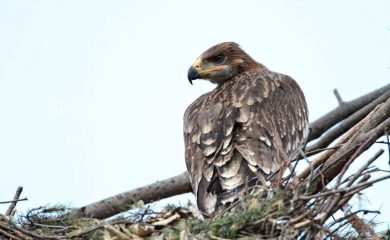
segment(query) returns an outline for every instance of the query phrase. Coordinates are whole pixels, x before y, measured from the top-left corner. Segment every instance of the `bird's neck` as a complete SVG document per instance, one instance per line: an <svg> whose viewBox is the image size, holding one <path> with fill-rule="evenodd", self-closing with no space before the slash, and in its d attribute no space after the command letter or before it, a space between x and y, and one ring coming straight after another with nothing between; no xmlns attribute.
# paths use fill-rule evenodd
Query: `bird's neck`
<svg viewBox="0 0 390 240"><path fill-rule="evenodd" d="M267 67L266 67L262 64L253 60L251 61L244 62L243 66L242 67L239 72L239 74L245 74L257 72L261 72L265 70L268 70Z"/></svg>
<svg viewBox="0 0 390 240"><path fill-rule="evenodd" d="M238 72L235 76L233 76L231 80L233 81L243 79L246 77L244 76L251 76L256 75L264 71L268 71L268 68L263 65L260 63L253 61L254 62L249 62L244 65Z"/></svg>
<svg viewBox="0 0 390 240"><path fill-rule="evenodd" d="M246 77L256 75L264 71L269 71L267 67L266 67L260 63L257 62L252 59L248 60L250 61L245 61L239 68L236 74L228 79L219 82L215 81L216 82L211 81L216 84L217 84L217 88L223 86L227 84L230 84L234 82L240 81L246 78Z"/></svg>

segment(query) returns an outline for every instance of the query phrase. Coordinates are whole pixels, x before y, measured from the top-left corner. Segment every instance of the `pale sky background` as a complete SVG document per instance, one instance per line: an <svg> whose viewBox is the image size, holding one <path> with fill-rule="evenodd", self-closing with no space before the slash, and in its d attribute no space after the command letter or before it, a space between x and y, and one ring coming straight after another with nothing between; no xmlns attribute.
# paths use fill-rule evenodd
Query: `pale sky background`
<svg viewBox="0 0 390 240"><path fill-rule="evenodd" d="M236 41L253 57L271 69L291 76L297 80L306 95L311 122L338 105L332 91L336 87L346 101L385 85L390 80L390 1L311 1L307 0L287 1L182 1L87 1L65 0L29 1L1 0L0 5L0 156L1 166L0 201L11 200L18 185L25 187L22 196L30 200L18 203L18 211L47 204L69 203L76 207L181 173L185 170L182 128L182 117L186 107L203 93L215 87L207 82L197 81L192 87L187 80L187 69L202 52L214 44L225 41ZM376 219L390 223L390 183L386 182L375 186L366 194L371 204L366 203L365 207L376 210L381 206L383 214ZM381 158L379 166L387 169L387 153ZM171 200L171 202L186 202L188 195ZM8 205L0 205L0 212L4 212ZM364 155L360 161L364 162L370 155Z"/></svg>

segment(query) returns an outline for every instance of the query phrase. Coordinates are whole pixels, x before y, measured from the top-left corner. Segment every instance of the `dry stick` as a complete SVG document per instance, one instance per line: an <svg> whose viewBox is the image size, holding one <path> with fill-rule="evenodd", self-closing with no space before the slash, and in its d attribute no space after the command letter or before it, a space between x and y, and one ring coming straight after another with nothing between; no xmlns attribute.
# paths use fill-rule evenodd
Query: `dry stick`
<svg viewBox="0 0 390 240"><path fill-rule="evenodd" d="M350 158L349 161L348 159L338 175L337 181L336 182L336 186L339 187L340 185L340 183L347 170L354 160L363 152L364 152L364 148L372 141L374 137L372 136L369 138L364 142L360 145ZM376 140L375 138L374 140Z"/></svg>
<svg viewBox="0 0 390 240"><path fill-rule="evenodd" d="M8 230L8 232L12 232L16 235L19 235L15 237L18 237L18 239L25 239L26 237L27 236L19 232L15 231L15 229L10 228L12 227L7 226L2 223L0 223L0 229L1 229L7 232Z"/></svg>
<svg viewBox="0 0 390 240"><path fill-rule="evenodd" d="M16 202L26 201L29 199L25 198L20 198L22 199L15 200L5 201L1 201L0 204L6 204Z"/></svg>
<svg viewBox="0 0 390 240"><path fill-rule="evenodd" d="M294 180L292 180L294 184L298 183L299 181L300 180L296 177L295 172L295 170L299 162L300 161L295 161L295 163L291 170L290 169L290 173L284 180L284 181L286 184L289 183L289 182L291 178Z"/></svg>
<svg viewBox="0 0 390 240"><path fill-rule="evenodd" d="M345 193L338 193L334 196L333 200L328 208L325 212L325 216L320 223L321 224L323 224L337 209L338 204L339 206L340 199L341 201L344 194Z"/></svg>
<svg viewBox="0 0 390 240"><path fill-rule="evenodd" d="M359 210L355 212L354 212L343 217L339 219L338 219L334 222L329 225L328 228L330 228L334 225L338 223L340 223L344 221L347 221L343 224L340 224L340 226L333 230L331 234L333 234L337 232L341 227L347 224L349 224L348 218L349 218L354 215L359 214L357 213L361 212L378 213L378 211Z"/></svg>
<svg viewBox="0 0 390 240"><path fill-rule="evenodd" d="M333 180L340 172L340 171L344 166L350 154L344 155L353 149L370 139L366 144L365 149L366 149L376 142L374 141L384 134L385 129L390 128L390 98L385 102L372 111L373 115L369 114L366 118L361 121L364 123L354 135L336 152L328 159L324 165L324 169L321 171L324 176L326 176L325 182L326 184ZM313 188L314 193L321 189L318 183L316 187L315 184ZM367 117L371 117L368 120ZM341 156L345 156L341 158Z"/></svg>
<svg viewBox="0 0 390 240"><path fill-rule="evenodd" d="M361 176L362 172L368 168L370 164L374 162L377 158L383 154L384 150L382 149L379 150L379 151L375 153L375 155L368 160L352 177L348 182L346 186L347 187L349 187Z"/></svg>
<svg viewBox="0 0 390 240"><path fill-rule="evenodd" d="M367 94L352 101L345 102L340 106L326 114L322 117L315 121L310 124L310 134L308 140L309 141L316 139L321 136L324 132L358 110L374 100L390 89L390 84L388 84L379 89Z"/></svg>
<svg viewBox="0 0 390 240"><path fill-rule="evenodd" d="M324 226L316 223L313 223L312 227L313 226L319 229L319 230L323 230L325 232L329 234L330 232L331 234L331 230ZM324 234L322 236L318 236L318 233L317 236L318 237L322 238Z"/></svg>
<svg viewBox="0 0 390 240"><path fill-rule="evenodd" d="M54 240L61 240L61 238L57 236L48 236L35 233L22 228L18 226L10 220L7 222L14 228L18 231L24 234L32 237L37 239Z"/></svg>
<svg viewBox="0 0 390 240"><path fill-rule="evenodd" d="M337 189L331 192L337 193L335 197L325 212L326 212L326 216L322 219L322 223L323 223L339 209L343 206L351 199L353 195L361 191L377 182L390 178L390 175L380 178L379 178L369 182L365 182L369 179L369 176L364 177L356 186L354 186L347 188L341 189ZM317 194L320 195L322 194Z"/></svg>
<svg viewBox="0 0 390 240"><path fill-rule="evenodd" d="M373 180L369 182L365 182L369 179L369 175L367 175L362 179L361 179L357 185L353 187L356 190L351 190L346 194L345 194L343 199L340 200L338 204L332 211L333 213L335 212L347 203L351 199L353 195L361 191L377 182L382 181L386 179L390 178L390 175ZM338 228L333 231L334 232L335 232L340 228ZM324 223L326 220L325 218L325 220Z"/></svg>
<svg viewBox="0 0 390 240"><path fill-rule="evenodd" d="M346 222L342 223L335 229L329 234L331 235L335 234L340 231L338 230L342 230L340 229L342 228L349 224L349 222L348 221L344 221ZM344 237L343 239L345 239Z"/></svg>
<svg viewBox="0 0 390 240"><path fill-rule="evenodd" d="M353 190L351 190L347 193L343 196L345 197L340 201L338 208L340 208L349 202L352 197L357 193L358 193L364 189L363 187L359 188L361 186L359 186ZM363 184L367 182L371 177L368 173L367 175L364 175L362 179L359 180L358 184ZM384 180L386 179L382 179L380 181Z"/></svg>
<svg viewBox="0 0 390 240"><path fill-rule="evenodd" d="M11 216L12 213L15 208L18 201L23 190L23 187L21 186L20 185L17 189L12 202L11 203L8 209L7 210L5 215L7 216Z"/></svg>
<svg viewBox="0 0 390 240"><path fill-rule="evenodd" d="M325 168L321 169L320 173L326 176L326 184L339 174L340 169L343 169L345 163L347 158L351 153L347 154L352 149L357 149L355 148L363 143L368 144L367 148L374 143L376 139L380 137L384 132L385 129L390 128L389 113L390 115L390 99L380 107L379 106L367 117L362 122L365 124L359 123L355 128L354 134L350 136L348 142L340 148L340 150L336 152L328 158L326 160ZM337 193L327 209L324 221L327 219L345 203L344 193ZM314 183L312 193L316 193L323 188L320 186L317 174L317 179L315 185ZM363 149L359 149L355 152L356 156L361 153ZM347 197L348 201L355 193L352 189L353 194ZM364 186L372 185L374 183L370 182ZM362 186L354 186L356 189ZM311 234L313 234L317 231L313 230ZM382 179L377 179L376 181L384 180ZM370 140L367 143L367 138ZM386 176L387 179L390 176Z"/></svg>
<svg viewBox="0 0 390 240"><path fill-rule="evenodd" d="M323 148L317 149L310 151L309 152L306 148L305 151L306 156L311 156L327 150L336 150L342 146L340 145L335 145L335 146ZM296 161L298 160L293 160Z"/></svg>
<svg viewBox="0 0 390 240"><path fill-rule="evenodd" d="M327 227L329 228L338 223L345 220L350 217L350 216L355 215L361 212L365 213L364 214L364 215L368 213L372 213L379 214L381 213L379 211L375 211L362 209L360 210L358 210L344 216L340 218L335 220L334 222L330 223Z"/></svg>
<svg viewBox="0 0 390 240"><path fill-rule="evenodd" d="M387 131L386 136L388 149L389 159L389 166L390 164L390 142L389 131Z"/></svg>
<svg viewBox="0 0 390 240"><path fill-rule="evenodd" d="M384 93L378 98L369 104L365 106L344 120L338 125L324 134L319 141L311 145L306 147L305 152L307 152L307 156L310 156L316 153L320 149L327 147L327 146L353 126L355 125L375 108L379 104L384 102L390 98L390 89Z"/></svg>
<svg viewBox="0 0 390 240"><path fill-rule="evenodd" d="M335 145L340 146L340 147L348 141L358 130L374 113L372 112L362 120L352 128L347 131L344 135ZM314 168L316 168L326 162L328 158L332 156L339 148L335 149L331 149L325 152L316 158L312 161L311 161ZM300 173L299 178L301 181L305 180L309 175L311 171L311 167L307 167Z"/></svg>
<svg viewBox="0 0 390 240"><path fill-rule="evenodd" d="M346 192L346 196L349 195L347 196L353 195L352 193L355 189L359 189L364 190L364 189L369 187L376 183L390 178L390 175L387 175L370 181L360 183L352 187L350 187L350 191L352 192L347 193Z"/></svg>
<svg viewBox="0 0 390 240"><path fill-rule="evenodd" d="M84 235L88 234L100 228L104 227L104 225L103 224L99 224L99 225L94 226L88 229L76 234L71 237L71 238L75 238L80 237Z"/></svg>
<svg viewBox="0 0 390 240"><path fill-rule="evenodd" d="M330 196L328 195L333 195L337 193L342 193L348 191L348 189L343 188L341 189L330 190L328 191L312 195L307 195L299 196L299 199L304 200L309 200L314 198L325 197Z"/></svg>
<svg viewBox="0 0 390 240"><path fill-rule="evenodd" d="M340 105L344 104L344 101L342 99L340 94L337 89L333 89L335 90L333 91L336 98L339 104Z"/></svg>
<svg viewBox="0 0 390 240"><path fill-rule="evenodd" d="M7 232L1 229L0 230L0 238L1 236L2 235L9 238L9 239L22 240L22 239Z"/></svg>
<svg viewBox="0 0 390 240"><path fill-rule="evenodd" d="M346 146L343 146L354 137L353 136L364 126L364 125L375 113L383 103L381 103L373 110L362 120L346 132L344 135L335 145L340 147L336 149L332 149L322 154L318 157L313 160L312 163L314 167L315 168L316 168L324 163L337 152L341 152L337 150L339 149ZM310 170L308 167L303 170L299 176L299 179L302 181L306 179L309 176ZM344 156L341 155L347 155L350 153L347 151L343 151L342 154L338 154L339 158Z"/></svg>
<svg viewBox="0 0 390 240"><path fill-rule="evenodd" d="M313 165L309 159L308 160L304 152L300 149L299 149L302 156L306 161L309 165L310 171L310 175L309 173L308 179L306 183L305 192L305 194L307 194L309 190L309 188L313 178L314 169Z"/></svg>
<svg viewBox="0 0 390 240"><path fill-rule="evenodd" d="M378 105L379 108L382 104L383 105L375 114L370 120L370 124L365 124L360 131L362 133L366 133L364 134L358 134L357 133L356 138L367 138L367 136L371 135L375 135L379 130L380 134L379 136L378 134L378 138L385 135L388 130L389 132L390 128L389 124L390 118L390 97L385 103Z"/></svg>
<svg viewBox="0 0 390 240"><path fill-rule="evenodd" d="M373 129L367 134L370 134L372 132L380 131L384 133L385 132L390 130L390 123L389 125L390 121L390 113L389 111L388 115L388 119L381 123L374 129ZM390 111L390 108L388 110Z"/></svg>
<svg viewBox="0 0 390 240"><path fill-rule="evenodd" d="M148 203L179 194L190 192L191 188L187 172L183 173L183 174L164 180L156 182L156 183L127 192L122 193L88 205L79 209L76 209L71 213L80 216L84 216L102 219L109 217L129 209L138 201L142 200L144 203Z"/></svg>

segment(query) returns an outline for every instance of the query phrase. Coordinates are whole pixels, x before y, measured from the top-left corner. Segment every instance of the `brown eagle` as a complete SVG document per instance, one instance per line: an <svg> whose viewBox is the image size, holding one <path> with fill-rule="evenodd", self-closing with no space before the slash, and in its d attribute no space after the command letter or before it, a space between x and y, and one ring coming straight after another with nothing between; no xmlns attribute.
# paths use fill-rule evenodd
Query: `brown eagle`
<svg viewBox="0 0 390 240"><path fill-rule="evenodd" d="M240 196L247 186L263 182L266 177L278 170L282 162L297 156L299 149L304 146L308 133L308 113L305 98L298 84L289 76L268 70L265 66L257 62L241 49L239 45L233 42L225 42L212 47L202 54L189 69L188 78L191 84L193 80L198 79L208 80L217 85L214 90L203 95L193 102L187 109L184 116L185 157L193 191L197 199L198 208L205 216L210 216L222 206L235 200Z"/></svg>

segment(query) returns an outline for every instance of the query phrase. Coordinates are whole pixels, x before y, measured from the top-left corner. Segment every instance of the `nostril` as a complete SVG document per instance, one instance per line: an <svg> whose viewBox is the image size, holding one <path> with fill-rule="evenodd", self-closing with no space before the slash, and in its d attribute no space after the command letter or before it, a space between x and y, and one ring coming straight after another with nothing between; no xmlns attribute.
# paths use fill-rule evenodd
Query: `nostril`
<svg viewBox="0 0 390 240"><path fill-rule="evenodd" d="M195 65L196 70L197 69L200 69L200 66L199 65Z"/></svg>

